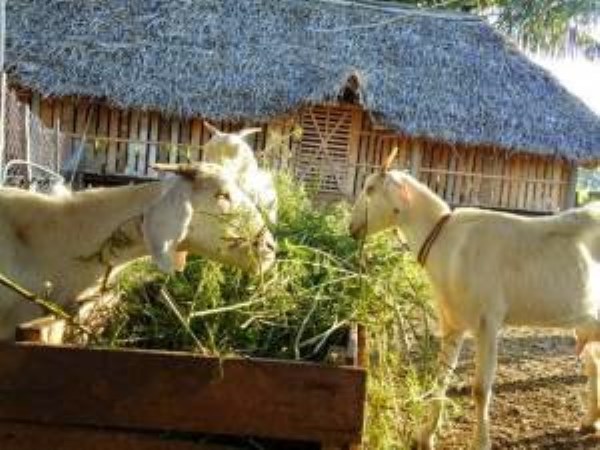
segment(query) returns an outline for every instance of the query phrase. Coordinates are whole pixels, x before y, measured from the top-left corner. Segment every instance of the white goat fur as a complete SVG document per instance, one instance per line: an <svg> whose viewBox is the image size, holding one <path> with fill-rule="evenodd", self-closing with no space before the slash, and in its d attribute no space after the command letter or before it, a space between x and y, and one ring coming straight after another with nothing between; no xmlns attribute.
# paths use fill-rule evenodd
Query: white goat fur
<svg viewBox="0 0 600 450"><path fill-rule="evenodd" d="M125 263L139 257L150 254L162 270L172 271L177 263L178 252L192 252L252 271L267 270L274 260L272 236L265 229L261 214L236 184L218 165L187 166L183 174L157 182L117 188L93 189L68 195L50 196L9 188L0 189L0 272L32 292L44 294L46 282L51 282L50 298L71 309L80 297L91 293L103 283L108 266L115 267L114 274ZM0 340L12 340L16 324L41 316L41 310L0 285ZM256 237L256 241L233 245L225 239L240 233L237 226L224 216L239 212L244 214L244 224Z"/></svg>
<svg viewBox="0 0 600 450"><path fill-rule="evenodd" d="M263 131L259 128L244 129L234 133L226 133L217 129L205 121L205 127L214 135L203 147L203 161L219 164L235 176L240 186L266 215L271 223L275 223L277 219L277 194L271 174L264 170L260 169L252 149L244 138L249 135Z"/></svg>
<svg viewBox="0 0 600 450"><path fill-rule="evenodd" d="M473 390L477 413L477 424L472 447L478 449L490 449L488 412L497 359L497 336L503 325L555 327L576 329L578 353L587 343L600 339L598 309L600 302L600 203L549 217L528 218L506 213L467 208L456 209L433 244L425 268L434 289L442 339L440 357L440 387L432 403L429 420L415 437L419 448L431 448L442 410L442 401L450 376L456 365L465 332L472 332L476 339L476 371ZM412 251L417 252L439 219L451 211L447 204L424 185L408 175L397 171L370 175L355 206L349 231L355 236L363 236L391 227L399 227ZM591 352L586 352L586 370L591 377L589 396L590 407L584 425L598 425L600 414L598 402L598 361Z"/></svg>

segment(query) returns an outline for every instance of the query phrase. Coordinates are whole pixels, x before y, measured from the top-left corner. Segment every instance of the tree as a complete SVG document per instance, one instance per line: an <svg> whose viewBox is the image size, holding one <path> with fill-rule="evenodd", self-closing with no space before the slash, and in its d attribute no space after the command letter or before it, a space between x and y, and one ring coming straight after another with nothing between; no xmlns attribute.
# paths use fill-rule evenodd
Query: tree
<svg viewBox="0 0 600 450"><path fill-rule="evenodd" d="M397 2L426 7L452 9L469 12L485 16L500 30L514 37L524 46L532 50L538 50L556 53L570 52L577 48L583 50L589 58L600 57L600 38L593 35L594 27L600 28L600 0L429 0L391 0Z"/></svg>

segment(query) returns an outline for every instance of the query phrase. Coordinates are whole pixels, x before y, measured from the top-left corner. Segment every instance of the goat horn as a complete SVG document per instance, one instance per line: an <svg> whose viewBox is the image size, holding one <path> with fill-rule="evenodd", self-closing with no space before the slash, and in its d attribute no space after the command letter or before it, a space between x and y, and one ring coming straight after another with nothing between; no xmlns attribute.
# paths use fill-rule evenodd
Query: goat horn
<svg viewBox="0 0 600 450"><path fill-rule="evenodd" d="M388 172L394 159L396 158L398 151L398 147L394 147L391 152L390 154L384 163L381 168L383 173Z"/></svg>
<svg viewBox="0 0 600 450"><path fill-rule="evenodd" d="M155 170L163 172L170 172L179 175L188 179L195 179L198 174L198 167L191 164L170 164L154 163L151 167Z"/></svg>
<svg viewBox="0 0 600 450"><path fill-rule="evenodd" d="M211 134L216 135L218 136L222 134L222 132L214 126L208 122L207 121L203 121L204 126Z"/></svg>
<svg viewBox="0 0 600 450"><path fill-rule="evenodd" d="M262 132L262 128L246 128L248 129L244 129L240 130L237 134L239 134L237 135L243 138L249 135Z"/></svg>

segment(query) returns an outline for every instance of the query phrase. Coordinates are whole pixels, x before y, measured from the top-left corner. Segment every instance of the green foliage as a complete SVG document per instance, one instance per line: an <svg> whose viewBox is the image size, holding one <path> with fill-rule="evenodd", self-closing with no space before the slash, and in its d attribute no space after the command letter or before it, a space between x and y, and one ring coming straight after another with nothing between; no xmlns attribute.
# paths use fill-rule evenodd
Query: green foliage
<svg viewBox="0 0 600 450"><path fill-rule="evenodd" d="M192 258L182 274L168 277L157 272L147 262L137 263L123 275L120 287L124 301L119 312L103 337L105 344L151 348L196 350L200 347L205 351L221 355L230 354L313 360L324 358L329 346L340 343L345 325L354 322L365 323L369 333L371 346L367 438L368 449L405 448L410 431L420 418L423 407L423 396L431 387L433 345L429 330L431 312L427 285L418 266L392 234L375 236L363 248L348 236L347 227L350 209L346 203L317 209L309 199L306 191L288 176L280 175L278 179L279 223L274 231L279 245L277 267L260 279L200 258Z"/></svg>
<svg viewBox="0 0 600 450"><path fill-rule="evenodd" d="M599 44L589 32L589 28L600 19L600 9L597 0L568 0L564 1L546 0L527 1L519 0L390 0L392 1L424 7L451 9L489 16L492 22L502 31L516 38L526 47L533 50L556 51L576 47L584 49L592 49Z"/></svg>

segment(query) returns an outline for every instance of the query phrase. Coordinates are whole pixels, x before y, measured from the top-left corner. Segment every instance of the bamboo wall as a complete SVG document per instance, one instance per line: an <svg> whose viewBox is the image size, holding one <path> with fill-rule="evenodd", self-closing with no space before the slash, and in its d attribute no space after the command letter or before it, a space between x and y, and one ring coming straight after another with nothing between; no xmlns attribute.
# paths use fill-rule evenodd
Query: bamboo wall
<svg viewBox="0 0 600 450"><path fill-rule="evenodd" d="M263 126L263 132L248 138L263 164L279 169L290 169L300 179L320 193L332 196L351 198L359 192L367 175L378 169L394 146L399 148L399 154L394 166L411 172L453 205L468 205L533 212L552 212L572 205L574 173L573 167L560 159L505 151L491 147L468 147L410 138L374 126L368 113L355 106L308 106L293 116L273 121ZM20 96L43 121L51 132L62 133L67 137L65 155L72 155L81 144L82 136L86 136L81 169L86 173L144 178L156 176L150 165L155 162L198 161L202 156L202 146L211 136L198 118L186 120L163 116L156 112L128 111L72 98L42 99L37 95L21 91ZM240 129L241 125L217 121L216 126L226 131Z"/></svg>

